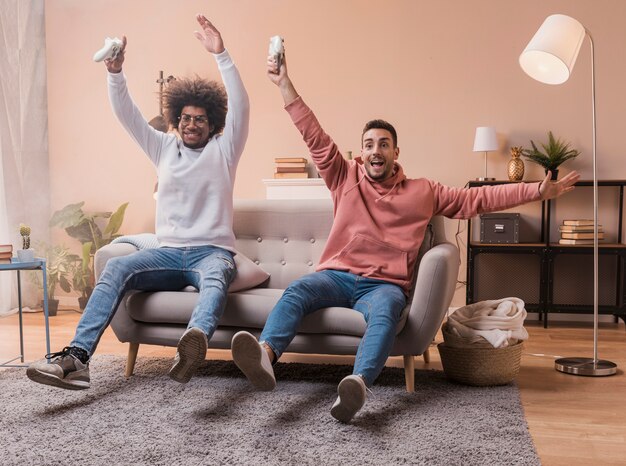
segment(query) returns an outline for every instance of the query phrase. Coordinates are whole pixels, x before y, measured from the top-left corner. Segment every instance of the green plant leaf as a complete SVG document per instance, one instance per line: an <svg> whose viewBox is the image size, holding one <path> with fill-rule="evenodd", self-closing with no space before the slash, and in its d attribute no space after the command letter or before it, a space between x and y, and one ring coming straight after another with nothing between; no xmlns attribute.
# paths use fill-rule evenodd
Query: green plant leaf
<svg viewBox="0 0 626 466"><path fill-rule="evenodd" d="M93 244L94 243L88 242L87 242L83 244L82 249L82 269L83 273L87 272L89 270L89 266L91 261L91 251Z"/></svg>
<svg viewBox="0 0 626 466"><path fill-rule="evenodd" d="M530 141L532 149L523 150L523 156L532 162L540 165L547 170L555 170L563 163L568 160L576 157L580 154L579 151L570 148L570 144L554 137L553 132L548 131L548 144L540 143L543 149L543 153L532 140Z"/></svg>
<svg viewBox="0 0 626 466"><path fill-rule="evenodd" d="M59 284L62 290L68 293L71 291L71 285L66 276L64 275L59 277Z"/></svg>
<svg viewBox="0 0 626 466"><path fill-rule="evenodd" d="M62 209L54 212L49 223L51 227L57 226L61 228L65 228L78 225L82 220L84 216L82 209L84 202L73 204L69 204Z"/></svg>
<svg viewBox="0 0 626 466"><path fill-rule="evenodd" d="M129 203L127 201L119 207L115 213L111 216L109 221L104 231L104 235L109 237L117 233L119 229L120 229L124 219L125 211Z"/></svg>

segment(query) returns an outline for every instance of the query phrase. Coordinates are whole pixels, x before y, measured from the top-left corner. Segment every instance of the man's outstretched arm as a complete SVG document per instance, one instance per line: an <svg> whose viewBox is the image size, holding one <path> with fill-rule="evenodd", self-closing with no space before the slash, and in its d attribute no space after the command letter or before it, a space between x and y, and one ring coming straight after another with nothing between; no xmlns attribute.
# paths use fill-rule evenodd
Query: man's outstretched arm
<svg viewBox="0 0 626 466"><path fill-rule="evenodd" d="M286 58L284 56L279 70L278 68L276 58L273 56L269 56L267 62L267 74L270 80L279 87L279 89L284 100L285 106L289 105L292 102L299 96L288 74L286 62Z"/></svg>

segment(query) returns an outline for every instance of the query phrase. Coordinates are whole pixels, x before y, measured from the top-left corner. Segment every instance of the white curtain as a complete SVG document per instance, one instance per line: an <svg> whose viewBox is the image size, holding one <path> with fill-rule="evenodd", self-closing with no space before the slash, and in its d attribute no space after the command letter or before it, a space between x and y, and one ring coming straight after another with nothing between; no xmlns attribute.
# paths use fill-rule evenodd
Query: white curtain
<svg viewBox="0 0 626 466"><path fill-rule="evenodd" d="M48 222L50 215L47 117L46 62L44 7L44 0L0 0L0 243L12 243L15 249L20 248L19 223L31 225L33 241L49 239ZM0 315L9 313L17 304L15 272L0 272ZM33 306L38 302L40 292L23 279L23 304Z"/></svg>

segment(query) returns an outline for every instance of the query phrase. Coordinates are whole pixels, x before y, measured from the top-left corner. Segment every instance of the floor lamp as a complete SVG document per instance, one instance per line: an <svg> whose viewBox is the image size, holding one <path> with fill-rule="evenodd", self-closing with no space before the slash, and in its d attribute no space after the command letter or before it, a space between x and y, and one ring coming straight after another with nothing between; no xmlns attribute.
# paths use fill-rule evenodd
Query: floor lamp
<svg viewBox="0 0 626 466"><path fill-rule="evenodd" d="M585 376L608 376L616 373L618 367L612 362L598 359L598 217L598 195L596 165L596 130L594 48L591 35L578 20L565 15L557 14L547 17L520 56L519 62L523 70L532 78L546 84L561 84L569 78L586 34L589 38L591 54L592 136L593 188L594 226L593 260L594 270L593 320L594 325L593 358L570 357L557 359L555 363L556 370L570 374Z"/></svg>

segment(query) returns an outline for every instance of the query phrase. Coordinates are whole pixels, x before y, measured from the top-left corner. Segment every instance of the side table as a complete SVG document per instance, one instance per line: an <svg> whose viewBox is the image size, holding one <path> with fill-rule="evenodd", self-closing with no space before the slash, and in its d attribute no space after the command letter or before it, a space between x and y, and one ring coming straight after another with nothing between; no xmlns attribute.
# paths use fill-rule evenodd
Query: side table
<svg viewBox="0 0 626 466"><path fill-rule="evenodd" d="M0 263L0 271L17 271L19 321L20 343L20 354L12 359L0 364L0 367L28 367L24 363L23 323L22 299L21 294L21 279L20 272L30 270L41 270L43 278L43 306L45 323L46 343L46 347L47 353L50 353L49 319L48 308L47 283L46 260L41 257L29 262L18 262L16 258L12 258L12 263ZM10 364L20 358L21 364Z"/></svg>

